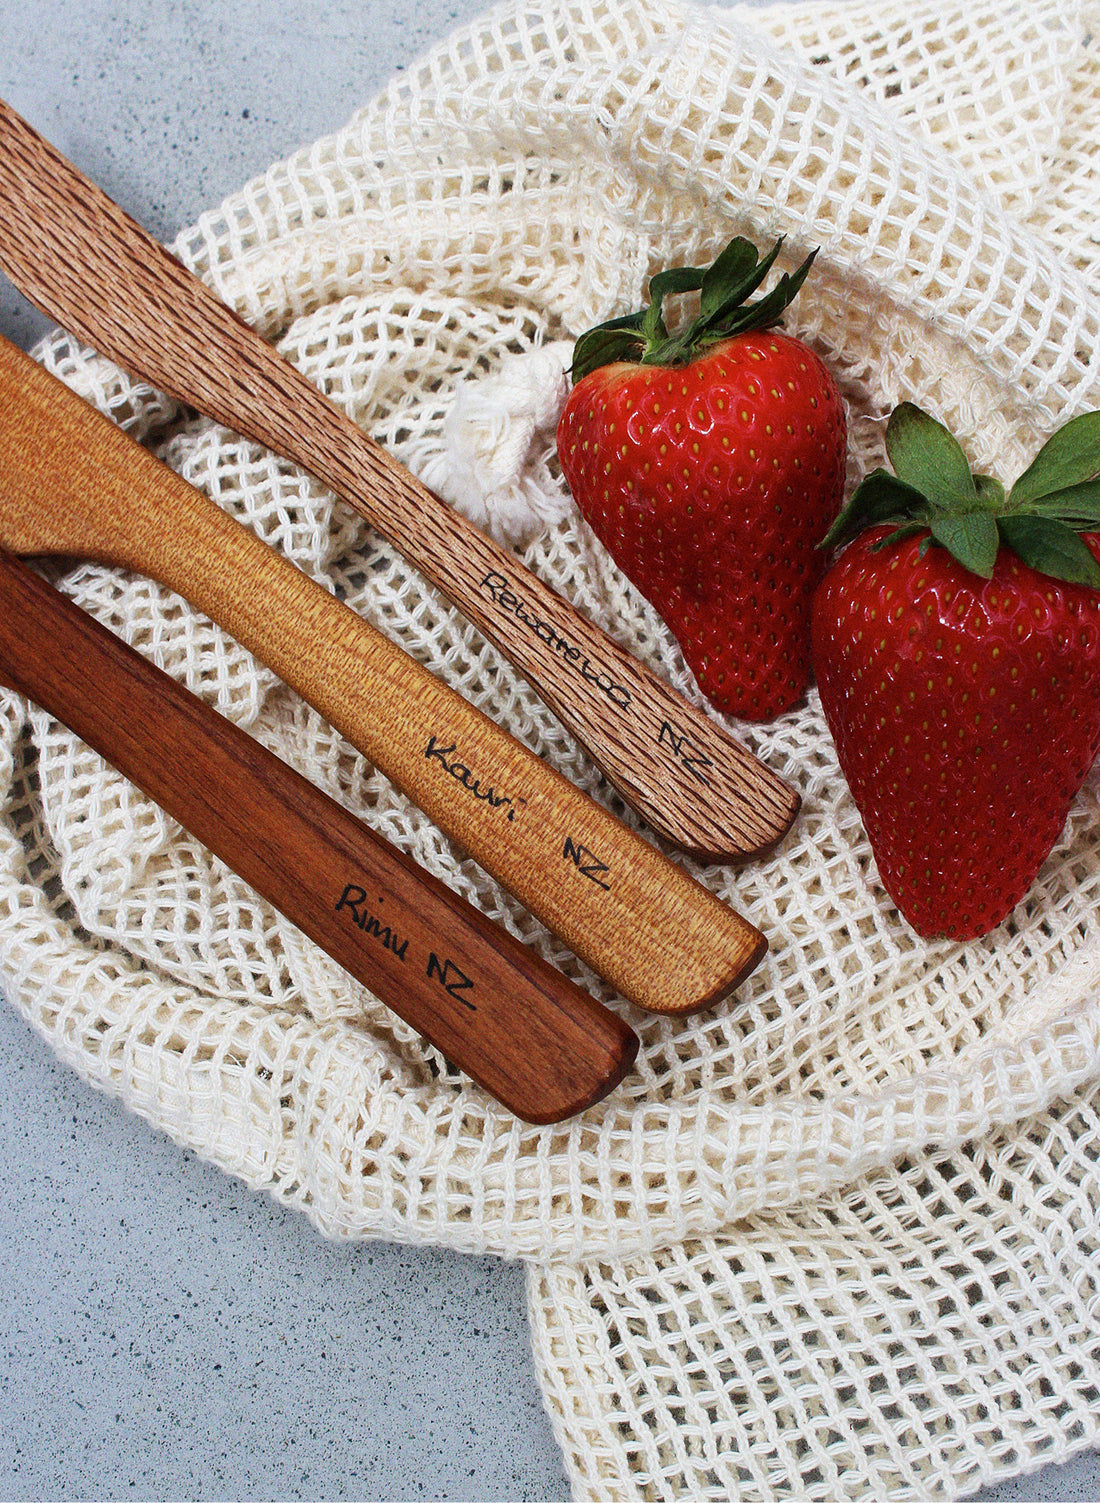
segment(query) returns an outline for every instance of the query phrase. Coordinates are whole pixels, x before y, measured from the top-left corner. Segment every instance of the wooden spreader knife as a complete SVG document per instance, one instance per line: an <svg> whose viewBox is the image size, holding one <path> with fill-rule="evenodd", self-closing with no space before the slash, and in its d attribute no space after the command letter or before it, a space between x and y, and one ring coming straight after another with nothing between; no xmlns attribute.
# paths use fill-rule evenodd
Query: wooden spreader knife
<svg viewBox="0 0 1100 1503"><path fill-rule="evenodd" d="M15 554L83 557L142 573L172 588L254 653L315 708L458 844L627 1000L655 1011L678 1013L700 1008L725 996L755 967L767 948L762 935L683 869L572 784L393 643L16 347L0 338L0 546Z"/></svg>
<svg viewBox="0 0 1100 1503"><path fill-rule="evenodd" d="M624 1078L636 1054L637 1039L623 1021L333 801L309 781L113 635L15 557L0 549L0 680L35 701L92 746L445 1055L520 1118L535 1123L559 1122L599 1100Z"/></svg>
<svg viewBox="0 0 1100 1503"><path fill-rule="evenodd" d="M531 573L414 478L8 106L0 100L0 265L27 297L74 334L136 376L300 466L360 512L515 664L627 801L668 842L703 859L738 862L775 846L799 810L799 795L725 731L613 642Z"/></svg>

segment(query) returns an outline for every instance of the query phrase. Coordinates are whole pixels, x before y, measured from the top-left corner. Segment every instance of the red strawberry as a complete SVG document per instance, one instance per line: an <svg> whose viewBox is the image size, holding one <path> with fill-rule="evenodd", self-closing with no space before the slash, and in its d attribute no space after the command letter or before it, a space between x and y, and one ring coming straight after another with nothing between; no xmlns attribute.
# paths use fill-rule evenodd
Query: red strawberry
<svg viewBox="0 0 1100 1503"><path fill-rule="evenodd" d="M669 624L703 693L722 712L757 721L774 717L799 700L809 679L809 619L812 594L825 565L817 546L840 507L845 473L846 423L838 388L822 361L804 343L770 329L800 288L814 256L754 303L746 301L765 279L779 252L779 244L762 262L749 242L738 238L707 269L685 268L660 273L650 281L650 307L595 329L577 341L572 370L574 384L556 435L561 466L578 507L618 565ZM686 328L669 335L660 310L666 294L699 291L699 314Z"/></svg>
<svg viewBox="0 0 1100 1503"><path fill-rule="evenodd" d="M972 940L999 925L1025 896L1065 825L1069 809L1100 749L1100 535L1085 530L1100 527L1100 413L1086 414L1056 433L1008 493L991 477L973 476L961 449L945 428L908 403L891 416L886 442L896 476L877 470L859 487L825 544L843 542L868 526L837 558L818 589L813 608L812 651L821 699L840 763L867 831L882 882L908 922L920 935Z"/></svg>

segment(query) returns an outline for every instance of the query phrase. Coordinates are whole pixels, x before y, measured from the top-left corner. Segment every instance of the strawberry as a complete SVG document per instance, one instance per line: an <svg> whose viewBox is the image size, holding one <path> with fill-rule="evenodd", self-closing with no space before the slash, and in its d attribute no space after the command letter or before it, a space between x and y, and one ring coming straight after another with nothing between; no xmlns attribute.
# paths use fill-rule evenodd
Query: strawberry
<svg viewBox="0 0 1100 1503"><path fill-rule="evenodd" d="M754 302L747 300L763 284L780 250L780 243L762 261L749 241L737 237L708 269L677 268L651 278L648 307L600 326L577 340L571 372L574 383L559 423L557 439L560 464L577 506L616 563L669 625L704 696L720 711L754 721L772 719L800 699L809 679L809 622L812 593L825 567L817 545L840 509L845 472L847 423L837 385L822 360L802 342L771 329L804 282L814 255ZM666 295L699 292L698 316L670 335L661 312Z"/></svg>
<svg viewBox="0 0 1100 1503"><path fill-rule="evenodd" d="M841 766L866 829L882 883L909 924L922 936L972 940L997 927L1027 894L1066 823L1069 810L1100 749L1100 415L1089 413L1058 430L1008 492L994 477L972 474L964 453L947 429L909 403L890 418L886 438L894 474L879 469L862 482L823 545L848 544L828 571L814 599L811 648L822 704Z"/></svg>

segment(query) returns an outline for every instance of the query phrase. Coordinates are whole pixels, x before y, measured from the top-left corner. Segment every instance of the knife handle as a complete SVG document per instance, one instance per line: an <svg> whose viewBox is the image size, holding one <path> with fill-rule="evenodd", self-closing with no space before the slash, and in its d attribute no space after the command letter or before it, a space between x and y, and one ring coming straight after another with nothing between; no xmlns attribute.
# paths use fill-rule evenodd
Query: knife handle
<svg viewBox="0 0 1100 1503"><path fill-rule="evenodd" d="M758 930L468 702L15 347L0 340L0 545L20 554L71 553L136 570L169 586L219 624L295 689L437 824L627 1000L654 1011L682 1014L726 997L757 964L768 947Z"/></svg>
<svg viewBox="0 0 1100 1503"><path fill-rule="evenodd" d="M622 1020L369 829L285 763L123 643L10 554L0 550L0 678L71 728L459 1067L524 1121L557 1122L598 1101L622 1079L636 1054L637 1039Z"/></svg>
<svg viewBox="0 0 1100 1503"><path fill-rule="evenodd" d="M11 109L0 100L0 263L23 293L72 332L136 376L303 467L360 512L513 662L625 798L669 842L702 859L742 861L774 846L793 823L800 796L738 742L418 481Z"/></svg>

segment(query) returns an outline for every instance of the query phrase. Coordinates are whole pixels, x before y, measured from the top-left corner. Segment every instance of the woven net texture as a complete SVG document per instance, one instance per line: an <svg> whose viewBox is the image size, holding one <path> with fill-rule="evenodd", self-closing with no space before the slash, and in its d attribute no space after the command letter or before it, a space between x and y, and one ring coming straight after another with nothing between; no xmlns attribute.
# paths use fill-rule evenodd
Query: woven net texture
<svg viewBox="0 0 1100 1503"><path fill-rule="evenodd" d="M804 796L803 815L779 852L742 870L684 864L770 936L770 956L728 1004L686 1020L626 1008L273 675L176 595L146 580L86 562L57 577L81 605L578 981L624 1012L642 1039L638 1068L607 1101L557 1128L518 1124L72 735L10 692L0 690L0 987L67 1062L183 1145L304 1212L327 1237L425 1242L528 1259L540 1373L579 1497L938 1495L1096 1437L1098 1309L1094 1089L1100 1075L1100 775L1089 778L1031 895L996 933L972 945L918 940L884 898L814 694L771 726L733 729ZM736 232L763 246L783 234L786 266L820 246L813 276L784 321L830 362L849 406L852 480L883 460L884 417L903 398L931 409L960 436L976 468L1014 477L1057 423L1100 404L1099 184L1092 133L1100 100L1096 4L983 0L702 9L650 0L563 0L536 9L508 3L450 38L333 135L276 166L178 238L177 253L361 426L521 555L538 574L698 703L698 693L668 632L575 515L555 465L553 435L569 338L642 300L649 274L669 262L705 263ZM36 351L44 364L629 824L633 818L516 672L347 507L291 465L188 411L58 333Z"/></svg>

